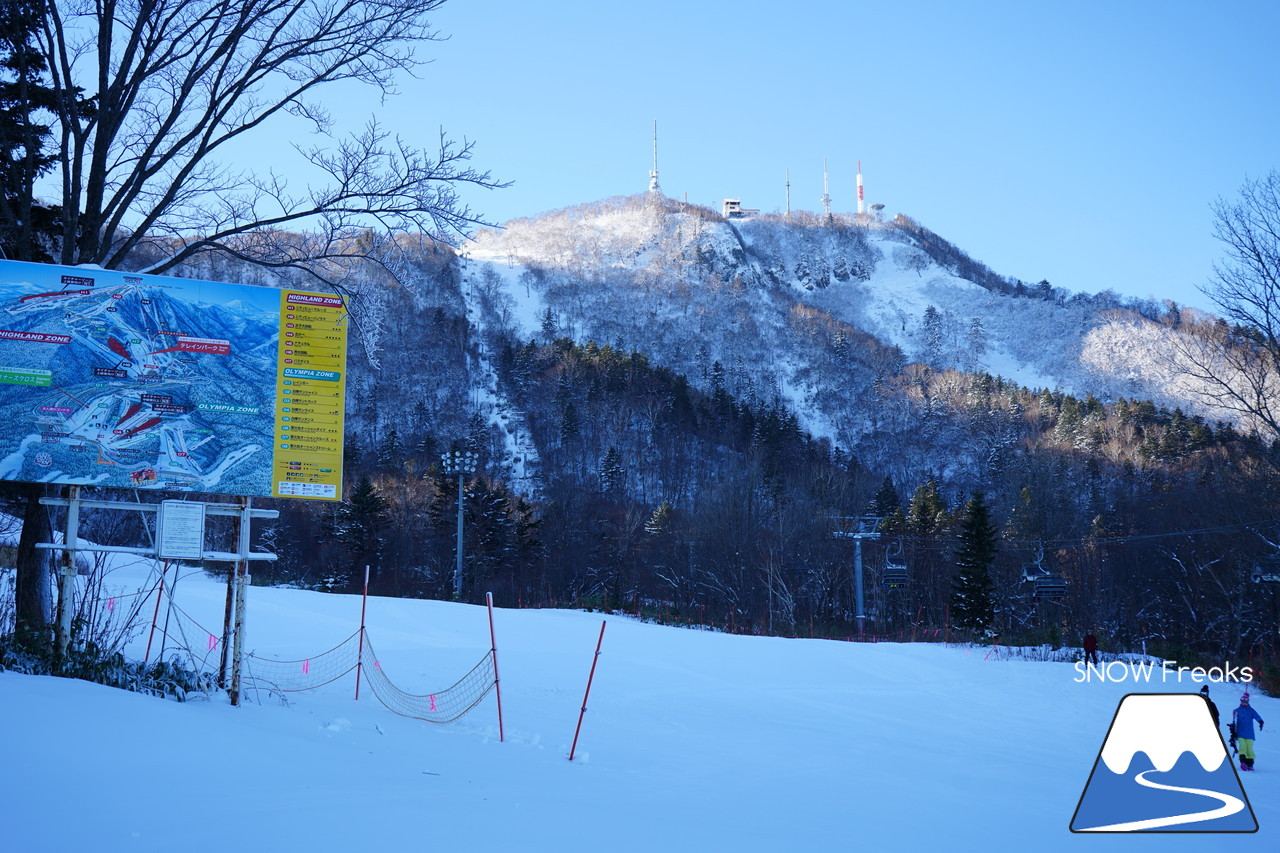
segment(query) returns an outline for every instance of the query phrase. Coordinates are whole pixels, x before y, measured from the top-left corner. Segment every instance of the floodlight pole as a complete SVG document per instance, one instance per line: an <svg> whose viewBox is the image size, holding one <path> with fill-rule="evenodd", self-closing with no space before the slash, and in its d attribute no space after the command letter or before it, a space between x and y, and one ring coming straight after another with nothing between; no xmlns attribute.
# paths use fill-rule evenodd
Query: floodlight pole
<svg viewBox="0 0 1280 853"><path fill-rule="evenodd" d="M464 475L459 471L458 480L458 502L456 544L456 561L454 577L454 598L460 600L462 595L464 514Z"/></svg>
<svg viewBox="0 0 1280 853"><path fill-rule="evenodd" d="M458 479L457 549L455 570L453 581L453 595L455 600L462 600L463 559L463 538L465 477L474 473L479 456L471 451L454 450L443 454L441 458L446 475L457 475Z"/></svg>

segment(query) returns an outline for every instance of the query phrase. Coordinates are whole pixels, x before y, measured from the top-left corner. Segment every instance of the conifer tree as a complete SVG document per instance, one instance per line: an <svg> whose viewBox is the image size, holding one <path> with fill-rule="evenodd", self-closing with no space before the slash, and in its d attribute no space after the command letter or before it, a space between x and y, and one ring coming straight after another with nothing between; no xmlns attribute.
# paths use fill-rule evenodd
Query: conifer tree
<svg viewBox="0 0 1280 853"><path fill-rule="evenodd" d="M403 447L400 441L397 428L391 428L381 442L378 449L378 464L381 468L394 470L400 468L404 461Z"/></svg>
<svg viewBox="0 0 1280 853"><path fill-rule="evenodd" d="M352 558L350 579L353 589L362 566L369 565L377 569L382 548L382 534L388 522L388 506L386 501L379 493L368 476L363 475L337 511L336 526L337 537Z"/></svg>
<svg viewBox="0 0 1280 853"><path fill-rule="evenodd" d="M958 534L958 545L954 555L956 571L952 581L951 616L957 626L980 633L988 632L993 622L995 614L994 590L991 574L997 548L997 530L990 517L990 512L982 493L978 492L966 504L961 515Z"/></svg>
<svg viewBox="0 0 1280 853"><path fill-rule="evenodd" d="M935 306L929 305L926 309L922 323L924 360L930 367L941 367L942 353L944 342L943 321L941 315Z"/></svg>
<svg viewBox="0 0 1280 853"><path fill-rule="evenodd" d="M913 532L919 535L928 535L936 532L946 523L947 507L939 492L935 481L931 480L917 488L911 499L907 516Z"/></svg>
<svg viewBox="0 0 1280 853"><path fill-rule="evenodd" d="M890 477L886 476L881 486L872 499L872 513L876 516L882 518L888 518L901 509L901 501Z"/></svg>
<svg viewBox="0 0 1280 853"><path fill-rule="evenodd" d="M602 490L605 494L616 498L621 497L620 493L625 482L625 469L622 464L622 457L616 447L610 447L602 460L600 470L600 477Z"/></svg>
<svg viewBox="0 0 1280 853"><path fill-rule="evenodd" d="M61 224L58 209L39 204L35 196L35 181L54 166L56 155L47 149L52 133L47 121L57 96L47 82L47 62L34 44L45 11L43 0L7 0L0 9L0 244L5 258L48 263L53 260L49 249Z"/></svg>

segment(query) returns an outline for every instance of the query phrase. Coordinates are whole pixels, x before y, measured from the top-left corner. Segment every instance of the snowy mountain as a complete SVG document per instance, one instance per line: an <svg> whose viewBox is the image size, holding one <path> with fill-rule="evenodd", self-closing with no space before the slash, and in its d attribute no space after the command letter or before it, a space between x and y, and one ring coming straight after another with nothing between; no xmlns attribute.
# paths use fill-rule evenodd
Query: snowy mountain
<svg viewBox="0 0 1280 853"><path fill-rule="evenodd" d="M847 635L854 616L849 544L832 536L833 517L881 516L885 538L867 549L866 626L885 635L948 631L957 520L973 495L985 494L999 541L992 572L998 632L1051 643L1095 629L1119 644L1168 642L1241 657L1269 637L1279 604L1273 590L1251 583L1280 542L1280 508L1268 443L1250 435L1251 424L1213 406L1181 362L1189 356L1213 364L1212 319L1166 305L1071 293L1005 278L906 216L891 222L798 214L730 221L707 209L645 194L580 205L482 232L458 254L441 248L402 259L395 283L380 269L346 271L353 321L347 407L346 504L339 509L283 503L271 544L283 558L262 572L263 580L351 590L365 562L374 566L372 587L383 594L449 596L454 563L457 483L439 470L440 452L466 445L481 457L476 477L466 483L467 600L488 589L529 605L573 601L667 611L737 630L794 633L809 624ZM1030 578L1041 573L1065 584L1066 594L1047 601L1033 597ZM230 267L185 270L196 278L244 280L250 273ZM906 585L879 582L891 558L910 578Z"/></svg>
<svg viewBox="0 0 1280 853"><path fill-rule="evenodd" d="M993 291L960 274L972 262L943 264L929 254L936 237L905 218L886 223L835 215L829 222L805 213L729 221L708 210L642 194L583 205L482 232L465 248L467 292L495 313L494 319L519 338L537 336L549 309L561 334L640 350L692 377L704 373L709 360L722 362L740 388L756 382L755 393L777 395L795 405L807 430L835 441L854 439L868 428L841 417L843 398L864 390L866 374L882 377L905 362L991 373L1032 389L1048 388L1110 400L1122 397L1144 399L1216 420L1226 414L1207 405L1187 380L1180 380L1169 350L1181 333L1134 310L1124 310L1115 294L1092 297L1010 283L1008 292ZM879 364L860 351L846 370L827 376L826 363L840 357L842 347L865 348L882 347Z"/></svg>

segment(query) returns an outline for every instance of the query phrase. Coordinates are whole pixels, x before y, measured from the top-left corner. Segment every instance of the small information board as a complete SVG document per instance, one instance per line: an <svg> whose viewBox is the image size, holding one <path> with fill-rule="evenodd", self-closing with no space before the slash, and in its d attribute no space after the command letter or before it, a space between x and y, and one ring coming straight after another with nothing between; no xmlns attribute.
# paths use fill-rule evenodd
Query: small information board
<svg viewBox="0 0 1280 853"><path fill-rule="evenodd" d="M159 516L159 534L157 546L158 556L162 559L180 559L199 560L204 556L205 508L203 503L174 500L161 501Z"/></svg>

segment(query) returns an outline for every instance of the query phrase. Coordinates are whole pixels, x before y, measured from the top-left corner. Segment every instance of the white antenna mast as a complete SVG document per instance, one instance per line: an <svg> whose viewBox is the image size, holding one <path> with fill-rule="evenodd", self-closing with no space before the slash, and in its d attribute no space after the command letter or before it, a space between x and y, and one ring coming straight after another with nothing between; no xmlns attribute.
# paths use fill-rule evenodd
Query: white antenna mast
<svg viewBox="0 0 1280 853"><path fill-rule="evenodd" d="M824 157L824 193L820 200L823 206L825 215L830 218L831 212L831 198L829 194L829 185L827 165L827 161Z"/></svg>
<svg viewBox="0 0 1280 853"><path fill-rule="evenodd" d="M649 193L660 193L658 173L658 140L657 121L655 118L654 123L653 156L653 168L650 172Z"/></svg>
<svg viewBox="0 0 1280 853"><path fill-rule="evenodd" d="M786 171L786 217L789 221L791 215L790 186L789 175L789 167Z"/></svg>

